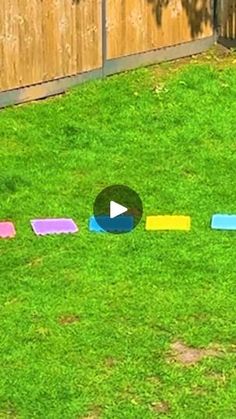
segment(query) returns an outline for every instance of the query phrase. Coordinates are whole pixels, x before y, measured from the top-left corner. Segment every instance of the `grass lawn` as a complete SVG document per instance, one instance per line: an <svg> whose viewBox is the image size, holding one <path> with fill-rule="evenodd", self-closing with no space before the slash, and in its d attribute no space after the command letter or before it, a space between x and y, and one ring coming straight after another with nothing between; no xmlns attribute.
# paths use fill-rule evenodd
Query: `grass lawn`
<svg viewBox="0 0 236 419"><path fill-rule="evenodd" d="M0 220L14 220L18 236L12 240L0 240L0 418L76 418L145 419L165 416L172 418L236 418L236 233L212 231L209 227L212 213L236 213L236 79L235 54L225 58L210 52L202 57L141 69L79 86L62 97L6 109L0 112ZM144 218L135 231L126 235L94 234L88 231L88 220L92 213L93 201L102 188L115 183L125 184L139 192L144 204ZM78 235L35 237L28 222L34 217L73 217L80 227ZM163 233L144 231L145 215L165 214L189 214L192 218L192 229L190 233L179 232ZM204 358L189 365L177 352L181 344L186 346L186 357L191 348L207 351Z"/></svg>

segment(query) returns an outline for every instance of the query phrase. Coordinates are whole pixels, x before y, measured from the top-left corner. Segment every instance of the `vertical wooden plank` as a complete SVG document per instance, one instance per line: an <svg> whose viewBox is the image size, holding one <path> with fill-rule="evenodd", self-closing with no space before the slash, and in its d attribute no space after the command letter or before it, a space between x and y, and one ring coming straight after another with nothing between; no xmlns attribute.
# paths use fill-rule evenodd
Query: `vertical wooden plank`
<svg viewBox="0 0 236 419"><path fill-rule="evenodd" d="M43 68L43 45L42 22L42 2L37 0L31 0L31 2L27 4L29 13L30 27L30 36L31 40L30 42L29 57L31 72L31 76L30 84L36 83L40 82L42 78Z"/></svg>
<svg viewBox="0 0 236 419"><path fill-rule="evenodd" d="M232 23L233 15L233 9L232 0L230 1L229 10L228 18L229 22L229 38L232 39L233 39Z"/></svg>
<svg viewBox="0 0 236 419"><path fill-rule="evenodd" d="M164 43L166 45L174 45L177 41L177 43L181 43L183 38L186 36L186 38L189 37L187 30L186 25L183 24L185 20L185 15L182 9L182 5L181 0L171 0L168 7L163 12L163 18L162 25L164 29L165 36ZM181 33L179 27L179 15L181 16L182 24Z"/></svg>
<svg viewBox="0 0 236 419"><path fill-rule="evenodd" d="M20 75L19 81L20 85L28 82L27 78L27 74L28 74L30 70L29 53L28 48L29 50L29 34L27 30L28 23L27 20L27 15L29 16L27 11L26 10L26 3L22 1L22 2L19 0L18 5L18 30L19 48L19 52L21 56L21 60L18 67L18 75Z"/></svg>
<svg viewBox="0 0 236 419"><path fill-rule="evenodd" d="M19 61L17 65L18 83L20 85L28 85L37 83L42 80L43 62L42 35L42 26L41 3L37 0L32 0L29 2L25 2L18 0L18 14L15 9L11 20L17 19L18 25L16 37L17 37L19 50L17 54Z"/></svg>
<svg viewBox="0 0 236 419"><path fill-rule="evenodd" d="M6 39L5 15L5 13L6 4L5 0L2 0L0 15L0 90L4 90L5 89L7 85L6 74L6 53L5 49Z"/></svg>
<svg viewBox="0 0 236 419"><path fill-rule="evenodd" d="M87 1L86 0L82 0L81 2L82 12L81 17L82 21L81 23L82 27L82 31L80 41L79 39L79 44L82 48L82 50L83 70L86 71L89 67L89 53L90 55L89 46L89 38L90 26L92 10L90 9L91 1L89 0ZM88 2L89 1L90 4L88 6Z"/></svg>
<svg viewBox="0 0 236 419"><path fill-rule="evenodd" d="M72 50L71 41L71 3L66 0L61 0L60 9L60 14L59 29L61 48L62 59L61 64L61 69L62 75L71 74L71 54Z"/></svg>
<svg viewBox="0 0 236 419"><path fill-rule="evenodd" d="M59 9L61 5L60 0L42 0L42 25L43 47L43 69L42 80L48 80L62 76L61 63L62 65L62 58L61 41L59 23Z"/></svg>
<svg viewBox="0 0 236 419"><path fill-rule="evenodd" d="M102 0L92 0L90 4L90 11L91 17L87 23L88 27L87 34L88 38L87 49L87 71L91 68L97 68L101 67L102 63ZM87 9L87 15L85 14L85 19L89 14L89 9ZM88 5L89 7L89 2Z"/></svg>
<svg viewBox="0 0 236 419"><path fill-rule="evenodd" d="M234 5L233 16L233 23L234 27L233 34L233 39L235 39L236 41L236 1L234 1Z"/></svg>
<svg viewBox="0 0 236 419"><path fill-rule="evenodd" d="M76 13L78 5L78 3L74 1L72 1L71 10L70 26L71 30L70 33L71 53L70 70L70 74L76 74L77 72L77 46L76 27Z"/></svg>
<svg viewBox="0 0 236 419"><path fill-rule="evenodd" d="M68 75L75 74L76 70L76 64L75 60L73 56L75 47L74 43L73 34L74 30L73 25L75 24L74 17L76 3L71 1L65 0L61 0L59 10L58 8L59 13L58 30L58 38L60 46L61 56L61 73L63 76Z"/></svg>
<svg viewBox="0 0 236 419"><path fill-rule="evenodd" d="M225 1L221 1L220 14L220 18L221 28L220 32L222 37L229 40L235 40L236 38L236 0L223 0Z"/></svg>
<svg viewBox="0 0 236 419"><path fill-rule="evenodd" d="M76 15L77 21L77 71L87 71L96 68L100 68L102 65L102 23L101 18L102 4L101 0L80 0L78 5L77 16Z"/></svg>
<svg viewBox="0 0 236 419"><path fill-rule="evenodd" d="M82 8L82 4L81 6L82 1L77 4L76 13L76 67L77 73L81 72L83 68L83 49L82 51L83 46L81 42L82 35L83 31L83 21Z"/></svg>
<svg viewBox="0 0 236 419"><path fill-rule="evenodd" d="M17 69L19 61L19 54L20 52L18 46L19 46L18 29L17 17L18 11L18 0L4 0L1 8L1 12L3 16L2 39L2 43L3 65L2 63L3 73L1 87L2 90L10 88L16 84L17 84L20 75Z"/></svg>
<svg viewBox="0 0 236 419"><path fill-rule="evenodd" d="M126 0L120 0L120 4L116 1L106 0L107 3L106 8L106 14L107 12L106 21L107 47L107 58L119 57L120 51L126 51L126 46L125 48L127 38L125 20L125 10ZM121 38L119 34L119 28L122 32L123 36Z"/></svg>
<svg viewBox="0 0 236 419"><path fill-rule="evenodd" d="M226 4L224 8L223 1L224 0L219 0L220 2L221 7L220 8L220 13L221 31L221 36L223 37L227 37L227 13L226 11L228 6L227 6L227 2ZM226 0L226 2L228 1Z"/></svg>

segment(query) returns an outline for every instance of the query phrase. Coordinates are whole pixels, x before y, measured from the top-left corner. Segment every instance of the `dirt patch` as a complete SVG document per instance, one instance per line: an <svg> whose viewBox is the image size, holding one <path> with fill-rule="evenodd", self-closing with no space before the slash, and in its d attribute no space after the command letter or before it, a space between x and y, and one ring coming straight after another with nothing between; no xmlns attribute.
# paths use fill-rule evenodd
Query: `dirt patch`
<svg viewBox="0 0 236 419"><path fill-rule="evenodd" d="M206 396L207 394L207 393L206 389L205 389L200 386L194 386L196 387L192 388L192 394L196 395L197 396Z"/></svg>
<svg viewBox="0 0 236 419"><path fill-rule="evenodd" d="M226 375L223 373L213 373L207 377L210 379L216 381L221 384L223 385L226 384L227 380Z"/></svg>
<svg viewBox="0 0 236 419"><path fill-rule="evenodd" d="M85 416L84 415L82 419L99 419L101 416L101 409L98 405L97 407L95 407L89 412L91 413L87 413L89 414Z"/></svg>
<svg viewBox="0 0 236 419"><path fill-rule="evenodd" d="M35 258L31 260L28 264L29 267L36 267L41 266L43 262L43 258L41 258L37 257L39 258Z"/></svg>
<svg viewBox="0 0 236 419"><path fill-rule="evenodd" d="M14 298L12 299L7 301L3 304L6 306L14 305L20 302L18 298Z"/></svg>
<svg viewBox="0 0 236 419"><path fill-rule="evenodd" d="M93 414L94 413L90 414L87 416L83 417L83 419L99 419L99 415Z"/></svg>
<svg viewBox="0 0 236 419"><path fill-rule="evenodd" d="M105 359L105 364L106 368L110 369L111 368L115 367L117 365L117 361L116 359L112 357L109 357Z"/></svg>
<svg viewBox="0 0 236 419"><path fill-rule="evenodd" d="M160 378L160 377L155 376L151 376L147 378L147 381L152 384L158 386L160 386L162 382Z"/></svg>
<svg viewBox="0 0 236 419"><path fill-rule="evenodd" d="M171 359L174 359L175 361L180 363L184 365L193 365L200 361L204 358L207 357L211 357L220 356L221 354L220 350L214 349L200 349L189 347L183 343L179 341L175 342L171 345L171 353L172 351Z"/></svg>
<svg viewBox="0 0 236 419"><path fill-rule="evenodd" d="M9 403L3 410L0 410L0 418L3 419L16 419L20 416L18 416L16 408Z"/></svg>
<svg viewBox="0 0 236 419"><path fill-rule="evenodd" d="M166 78L170 74L177 71L186 65L191 64L211 64L219 68L223 68L229 66L236 66L236 53L231 50L226 48L219 44L217 44L205 52L187 57L180 58L173 61L165 62L155 65L154 69L155 71L155 75L161 78Z"/></svg>
<svg viewBox="0 0 236 419"><path fill-rule="evenodd" d="M170 412L170 407L168 403L164 401L159 401L161 402L152 403L152 409L155 413L159 413L160 415L160 413L165 414Z"/></svg>
<svg viewBox="0 0 236 419"><path fill-rule="evenodd" d="M79 316L75 315L68 315L70 314L66 315L67 314L60 316L59 319L59 323L62 325L68 325L78 323L80 320Z"/></svg>

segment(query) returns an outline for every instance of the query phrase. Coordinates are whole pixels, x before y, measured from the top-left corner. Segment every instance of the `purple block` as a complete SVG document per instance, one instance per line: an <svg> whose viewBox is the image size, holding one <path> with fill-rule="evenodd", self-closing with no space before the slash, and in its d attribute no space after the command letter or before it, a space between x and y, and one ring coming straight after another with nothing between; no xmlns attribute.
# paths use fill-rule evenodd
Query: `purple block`
<svg viewBox="0 0 236 419"><path fill-rule="evenodd" d="M36 235L41 235L70 233L74 233L78 232L78 228L74 221L71 219L41 219L39 220L32 220L31 223L33 230L34 231Z"/></svg>

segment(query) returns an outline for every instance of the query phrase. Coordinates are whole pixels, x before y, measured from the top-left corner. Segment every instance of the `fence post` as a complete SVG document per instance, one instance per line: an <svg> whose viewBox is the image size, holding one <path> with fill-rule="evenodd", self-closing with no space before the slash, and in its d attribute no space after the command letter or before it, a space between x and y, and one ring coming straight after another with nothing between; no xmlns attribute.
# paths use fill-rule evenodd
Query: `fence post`
<svg viewBox="0 0 236 419"><path fill-rule="evenodd" d="M102 73L104 77L105 75L105 68L107 57L107 0L102 0L102 42Z"/></svg>
<svg viewBox="0 0 236 419"><path fill-rule="evenodd" d="M213 4L213 22L214 30L216 35L216 39L218 38L220 31L220 1L222 0L212 0Z"/></svg>

